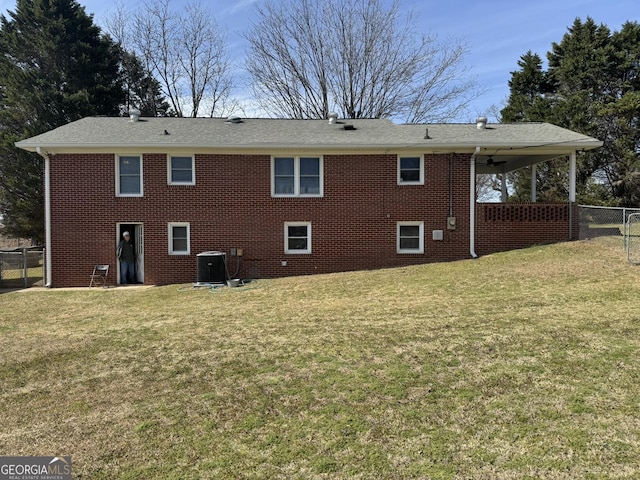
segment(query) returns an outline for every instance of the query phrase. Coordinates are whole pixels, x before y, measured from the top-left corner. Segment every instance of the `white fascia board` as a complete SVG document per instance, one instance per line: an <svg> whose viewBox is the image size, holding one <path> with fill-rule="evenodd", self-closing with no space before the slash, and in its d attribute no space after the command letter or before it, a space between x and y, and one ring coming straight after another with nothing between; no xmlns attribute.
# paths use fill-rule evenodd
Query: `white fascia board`
<svg viewBox="0 0 640 480"><path fill-rule="evenodd" d="M169 152L178 150L183 151L232 153L261 153L277 151L317 151L337 153L391 153L412 151L426 153L473 153L476 148L475 143L435 143L427 142L399 144L282 144L277 143L233 144L209 144L165 143L161 142L134 144L94 144L60 143L43 144L20 141L14 144L19 148L33 152L40 150L51 154L62 153L111 153L123 151L131 151L151 153ZM587 139L583 141L553 142L548 143L532 142L498 143L483 145L481 154L487 153L500 154L521 154L548 153L567 154L572 151L591 150L602 146L604 142Z"/></svg>

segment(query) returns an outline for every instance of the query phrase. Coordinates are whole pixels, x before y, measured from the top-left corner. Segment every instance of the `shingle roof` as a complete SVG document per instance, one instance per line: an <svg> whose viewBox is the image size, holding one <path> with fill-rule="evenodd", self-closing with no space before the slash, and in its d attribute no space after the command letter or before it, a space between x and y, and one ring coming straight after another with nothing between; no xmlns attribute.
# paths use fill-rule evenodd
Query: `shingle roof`
<svg viewBox="0 0 640 480"><path fill-rule="evenodd" d="M517 148L540 147L557 145L563 150L596 148L602 144L596 139L546 123L490 124L483 130L477 129L475 124L426 124L416 125L396 124L384 119L365 119L341 120L335 124L322 120L243 119L240 123L231 123L219 118L142 118L135 123L126 118L88 117L16 143L18 147L30 150L39 148L60 151L67 149L149 148L154 147L239 149L278 148L366 149L388 148L418 148L428 150L442 148ZM354 129L344 129L350 125Z"/></svg>

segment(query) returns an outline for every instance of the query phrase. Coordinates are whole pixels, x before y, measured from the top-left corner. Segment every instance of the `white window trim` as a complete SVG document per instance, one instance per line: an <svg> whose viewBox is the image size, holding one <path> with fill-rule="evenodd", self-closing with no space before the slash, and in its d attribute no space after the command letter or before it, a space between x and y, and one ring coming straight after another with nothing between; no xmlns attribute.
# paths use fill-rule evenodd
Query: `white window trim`
<svg viewBox="0 0 640 480"><path fill-rule="evenodd" d="M418 221L403 221L401 222L397 222L397 254L424 254L424 222ZM400 244L401 244L400 239L401 239L400 235L401 227L404 226L419 226L419 249L401 249Z"/></svg>
<svg viewBox="0 0 640 480"><path fill-rule="evenodd" d="M284 222L284 254L312 254L312 229L311 222ZM303 250L295 249L290 250L288 247L289 243L288 228L288 227L292 226L307 226L307 249Z"/></svg>
<svg viewBox="0 0 640 480"><path fill-rule="evenodd" d="M144 196L143 187L144 183L143 178L143 156L140 154L124 154L120 155L115 155L115 179L116 197L140 197ZM130 194L132 193L120 193L120 157L135 157L139 158L140 162L140 193Z"/></svg>
<svg viewBox="0 0 640 480"><path fill-rule="evenodd" d="M397 185L424 185L425 170L424 165L424 155L398 155L397 160ZM401 177L401 158L415 158L420 157L420 179L417 181L403 181Z"/></svg>
<svg viewBox="0 0 640 480"><path fill-rule="evenodd" d="M168 251L169 255L190 255L190 222L168 222ZM187 239L187 251L173 251L173 227L186 227Z"/></svg>
<svg viewBox="0 0 640 480"><path fill-rule="evenodd" d="M314 198L323 197L324 193L323 156L310 154L311 155L293 155L284 154L280 155L273 155L271 158L271 195L275 198L282 198L301 197ZM294 194L275 194L275 158L294 158ZM300 194L300 158L319 158L319 194Z"/></svg>
<svg viewBox="0 0 640 480"><path fill-rule="evenodd" d="M196 185L195 166L195 155L189 154L167 154L167 185ZM172 157L185 157L191 158L191 162L192 180L189 182L178 182L172 181L172 168L171 161Z"/></svg>

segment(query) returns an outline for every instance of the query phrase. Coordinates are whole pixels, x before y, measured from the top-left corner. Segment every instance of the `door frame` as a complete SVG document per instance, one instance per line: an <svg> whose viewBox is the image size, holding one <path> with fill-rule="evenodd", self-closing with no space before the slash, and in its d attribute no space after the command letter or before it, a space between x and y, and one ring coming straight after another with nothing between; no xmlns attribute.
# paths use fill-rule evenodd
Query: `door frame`
<svg viewBox="0 0 640 480"><path fill-rule="evenodd" d="M141 222L117 222L115 226L116 234L116 250L119 243L122 238L122 233L125 231L129 231L136 251L135 272L135 278L138 283L143 284L144 282L144 224ZM117 273L117 284L120 284L121 280L120 263L116 257Z"/></svg>

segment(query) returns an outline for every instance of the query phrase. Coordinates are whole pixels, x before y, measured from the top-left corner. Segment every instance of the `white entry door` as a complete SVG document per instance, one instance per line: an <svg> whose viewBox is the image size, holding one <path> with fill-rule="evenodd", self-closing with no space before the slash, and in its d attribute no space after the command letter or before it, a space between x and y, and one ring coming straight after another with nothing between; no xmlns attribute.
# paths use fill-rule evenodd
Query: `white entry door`
<svg viewBox="0 0 640 480"><path fill-rule="evenodd" d="M136 224L134 229L135 235L135 240L136 268L136 280L140 283L144 283L144 239L143 224Z"/></svg>

